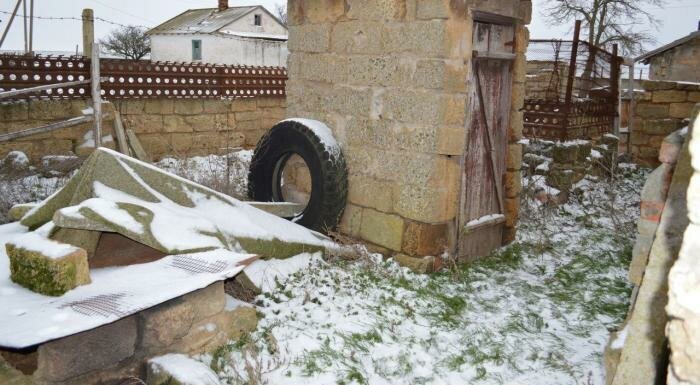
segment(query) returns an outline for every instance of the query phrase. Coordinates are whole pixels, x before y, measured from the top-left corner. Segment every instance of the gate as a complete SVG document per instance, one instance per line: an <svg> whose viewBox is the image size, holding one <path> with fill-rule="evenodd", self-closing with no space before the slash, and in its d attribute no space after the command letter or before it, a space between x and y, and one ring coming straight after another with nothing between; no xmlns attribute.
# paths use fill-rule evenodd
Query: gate
<svg viewBox="0 0 700 385"><path fill-rule="evenodd" d="M524 109L524 137L564 141L575 139L593 139L614 131L618 112L620 68L623 59L617 54L617 45L613 45L613 53L591 45L587 42L579 40L581 23L577 20L573 41L553 40L530 40L527 55L528 69Z"/></svg>
<svg viewBox="0 0 700 385"><path fill-rule="evenodd" d="M512 24L493 22L483 22L475 21L473 43L474 48L472 64L469 104L467 108L469 116L469 123L463 171L463 196L461 210L460 255L470 257L486 255L492 250L501 246L503 228L505 223L503 183L506 167L507 130L510 117L512 65L514 59L513 48L514 28Z"/></svg>

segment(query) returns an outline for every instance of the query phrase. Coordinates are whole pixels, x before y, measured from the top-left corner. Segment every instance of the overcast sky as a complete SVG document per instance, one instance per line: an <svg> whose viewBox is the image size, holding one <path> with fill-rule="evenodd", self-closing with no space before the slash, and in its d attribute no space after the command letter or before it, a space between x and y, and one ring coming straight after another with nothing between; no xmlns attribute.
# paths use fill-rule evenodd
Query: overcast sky
<svg viewBox="0 0 700 385"><path fill-rule="evenodd" d="M35 16L66 17L80 18L82 8L93 8L96 16L122 24L134 24L152 27L188 9L197 8L216 7L217 0L35 0ZM700 20L700 0L670 0L664 9L651 9L664 24L656 34L659 45L667 43L698 29L698 20ZM35 50L50 51L75 51L77 45L82 43L80 20L35 20ZM534 0L533 21L530 26L532 38L570 38L570 25L554 28L547 26L543 21L540 12L541 6L547 0ZM22 19L15 19L10 32L2 49L21 50L23 45ZM244 5L261 4L273 11L275 4L284 4L279 0L229 0L230 5ZM103 37L116 26L97 20L95 28L97 38ZM0 11L10 12L17 0L0 0ZM0 13L0 29L4 30L9 15Z"/></svg>

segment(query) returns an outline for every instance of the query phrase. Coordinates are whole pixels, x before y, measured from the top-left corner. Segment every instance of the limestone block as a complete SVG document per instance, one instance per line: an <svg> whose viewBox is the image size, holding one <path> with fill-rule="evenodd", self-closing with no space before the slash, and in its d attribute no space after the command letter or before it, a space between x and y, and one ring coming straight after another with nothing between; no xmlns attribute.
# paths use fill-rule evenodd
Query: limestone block
<svg viewBox="0 0 700 385"><path fill-rule="evenodd" d="M102 370L117 366L122 361L134 355L138 334L136 316L131 316L95 329L52 341L39 346L38 351L38 368L34 376L41 383L41 381L54 382L64 381L71 383L70 379L85 373Z"/></svg>
<svg viewBox="0 0 700 385"><path fill-rule="evenodd" d="M688 94L687 100L690 102L700 102L700 92L698 91L690 91Z"/></svg>
<svg viewBox="0 0 700 385"><path fill-rule="evenodd" d="M668 81L646 80L642 81L642 86L645 91L671 90L677 88L677 83Z"/></svg>
<svg viewBox="0 0 700 385"><path fill-rule="evenodd" d="M643 132L652 135L665 135L669 134L675 130L682 127L682 119L677 119L667 118L665 119L649 119L642 122L643 126L642 127Z"/></svg>
<svg viewBox="0 0 700 385"><path fill-rule="evenodd" d="M190 358L181 354L167 354L167 355L151 358L147 363L146 385L219 385L221 384L217 375L213 370L203 363Z"/></svg>
<svg viewBox="0 0 700 385"><path fill-rule="evenodd" d="M293 55L292 59L299 59L298 67L293 70L295 74L302 79L332 83L337 84L343 84L348 81L349 65L349 61L355 57L338 56L334 54L322 53L315 54ZM358 68L353 68L353 73L361 70ZM357 81L351 81L352 85L358 83Z"/></svg>
<svg viewBox="0 0 700 385"><path fill-rule="evenodd" d="M402 252L414 256L425 256L429 255L438 256L445 252L447 247L449 235L449 227L447 223L434 224L412 221L406 221L406 224L403 237Z"/></svg>
<svg viewBox="0 0 700 385"><path fill-rule="evenodd" d="M686 102L687 93L686 91L676 90L661 90L653 92L652 102L657 103L682 102Z"/></svg>
<svg viewBox="0 0 700 385"><path fill-rule="evenodd" d="M228 328L227 332L230 339L237 340L241 338L245 334L253 332L257 328L258 322L258 317L256 309L251 306L237 306L234 308L229 308L228 303L225 313L228 318L227 324Z"/></svg>
<svg viewBox="0 0 700 385"><path fill-rule="evenodd" d="M144 106L144 113L149 114L164 114L162 115L171 114L174 112L174 104L181 100L167 99L146 99Z"/></svg>
<svg viewBox="0 0 700 385"><path fill-rule="evenodd" d="M394 205L394 211L403 217L417 221L434 222L441 222L451 220L455 217L457 209L457 184L453 186L447 185L443 187L437 187L421 185L401 185L397 187L397 193Z"/></svg>
<svg viewBox="0 0 700 385"><path fill-rule="evenodd" d="M174 115L164 115L163 118L163 131L168 133L175 132L193 132L192 126L186 123L184 116Z"/></svg>
<svg viewBox="0 0 700 385"><path fill-rule="evenodd" d="M511 198L517 198L522 190L521 181L521 176L519 170L517 171L510 171L506 172L504 179L504 193L506 197Z"/></svg>
<svg viewBox="0 0 700 385"><path fill-rule="evenodd" d="M506 221L505 223L506 227L513 227L516 225L519 218L520 200L517 196L513 198L508 198L504 199L504 214Z"/></svg>
<svg viewBox="0 0 700 385"><path fill-rule="evenodd" d="M389 92L384 95L383 109L386 117L400 122L424 124L433 124L446 123L441 120L441 111L444 106L447 98L433 92L410 90L406 90L403 92ZM465 111L465 104L462 104L462 111Z"/></svg>
<svg viewBox="0 0 700 385"><path fill-rule="evenodd" d="M180 99L174 106L174 113L182 115L195 115L200 114L204 111L203 107L203 103L202 99Z"/></svg>
<svg viewBox="0 0 700 385"><path fill-rule="evenodd" d="M416 18L421 19L448 19L452 13L450 7L450 2L446 0L423 0L417 2L416 13Z"/></svg>
<svg viewBox="0 0 700 385"><path fill-rule="evenodd" d="M382 22L363 21L346 21L334 25L331 36L332 48L333 52L340 53L373 54L379 54L384 53L384 41L383 37L385 36L384 25Z"/></svg>
<svg viewBox="0 0 700 385"><path fill-rule="evenodd" d="M58 120L72 118L81 113L80 110L74 107L72 100L37 100L35 101L30 101L28 106L29 110L29 119L34 120ZM83 108L88 107L84 105Z"/></svg>
<svg viewBox="0 0 700 385"><path fill-rule="evenodd" d="M26 204L17 204L12 206L7 215L13 220L18 221L29 211L37 205L32 203L28 203Z"/></svg>
<svg viewBox="0 0 700 385"><path fill-rule="evenodd" d="M437 143L435 153L445 155L461 155L465 152L466 133L464 127L447 127L443 126L438 128L437 136Z"/></svg>
<svg viewBox="0 0 700 385"><path fill-rule="evenodd" d="M357 174L350 174L348 181L348 202L359 206L368 207L384 212L391 212L393 207L393 183L379 180L370 177Z"/></svg>
<svg viewBox="0 0 700 385"><path fill-rule="evenodd" d="M263 113L259 110L255 110L257 111L244 111L235 113L236 120L237 122L252 121L256 121L260 119Z"/></svg>
<svg viewBox="0 0 700 385"><path fill-rule="evenodd" d="M343 115L369 116L372 106L372 90L368 88L349 87L341 86L336 86L331 91L328 99L318 102L325 104L327 111L333 111ZM324 111L324 108L312 108L309 110L320 111Z"/></svg>
<svg viewBox="0 0 700 385"><path fill-rule="evenodd" d="M399 85L403 82L407 82L410 77L410 64L401 63L398 57L394 56L351 56L345 69L350 67L351 71L346 71L348 84L356 85L365 85L380 86ZM329 81L333 81L333 71L330 71ZM339 83L343 80L337 80ZM343 72L341 70L341 77Z"/></svg>
<svg viewBox="0 0 700 385"><path fill-rule="evenodd" d="M632 132L631 136L630 137L630 143L634 145L644 145L649 143L650 136L649 135L637 132Z"/></svg>
<svg viewBox="0 0 700 385"><path fill-rule="evenodd" d="M669 116L673 118L687 119L691 117L692 111L696 103L671 103L669 107Z"/></svg>
<svg viewBox="0 0 700 385"><path fill-rule="evenodd" d="M346 9L346 2L341 0L319 0L307 1L290 1L288 6L289 12L295 22L301 23L304 19L308 23L331 23L336 21L345 15Z"/></svg>
<svg viewBox="0 0 700 385"><path fill-rule="evenodd" d="M186 124L192 127L195 132L199 132L218 131L215 115L208 115L202 114L200 115L185 116L184 119Z"/></svg>
<svg viewBox="0 0 700 385"><path fill-rule="evenodd" d="M225 113L230 109L229 102L225 100L209 99L203 99L203 109L204 113L209 114L214 114Z"/></svg>
<svg viewBox="0 0 700 385"><path fill-rule="evenodd" d="M636 104L635 115L644 118L667 118L669 115L669 104L653 104L645 102Z"/></svg>
<svg viewBox="0 0 700 385"><path fill-rule="evenodd" d="M360 229L360 235L363 239L376 244L396 251L400 251L402 243L402 239L404 227L404 220L400 217L396 215L382 213L371 209L364 209L362 215Z"/></svg>
<svg viewBox="0 0 700 385"><path fill-rule="evenodd" d="M346 0L347 8L346 18L351 19L368 20L381 21L399 21L404 19L406 12L406 6L405 1L387 0Z"/></svg>
<svg viewBox="0 0 700 385"><path fill-rule="evenodd" d="M399 253L399 254L394 255L393 259L401 266L409 268L412 271L419 274L424 274L429 273L434 271L435 259L437 257L431 256L418 257L408 256L409 255Z"/></svg>
<svg viewBox="0 0 700 385"><path fill-rule="evenodd" d="M170 136L166 134L143 134L138 137L141 144L147 154L154 159L161 159L167 155L172 154L172 146L170 143Z"/></svg>
<svg viewBox="0 0 700 385"><path fill-rule="evenodd" d="M257 110L257 103L255 98L246 98L242 99L234 99L231 103L230 107L230 111L233 112L254 111Z"/></svg>
<svg viewBox="0 0 700 385"><path fill-rule="evenodd" d="M0 122L19 121L24 121L28 119L29 113L29 107L28 103L24 102L12 102L10 103L4 103L0 104Z"/></svg>
<svg viewBox="0 0 700 385"><path fill-rule="evenodd" d="M523 145L518 143L513 143L507 145L506 162L506 166L507 170L515 171L519 171L522 166L523 153L522 149Z"/></svg>
<svg viewBox="0 0 700 385"><path fill-rule="evenodd" d="M59 296L71 289L90 282L90 278L86 250L52 241L34 233L27 233L7 243L6 248L10 263L11 280L37 293L53 296Z"/></svg>
<svg viewBox="0 0 700 385"><path fill-rule="evenodd" d="M330 47L331 35L331 24L304 24L306 25L291 26L289 29L289 35L288 46L290 52L328 52ZM334 30L338 28L342 23L335 26Z"/></svg>
<svg viewBox="0 0 700 385"><path fill-rule="evenodd" d="M448 44L447 32L447 26L445 22L441 20L432 20L428 21L420 20L412 22L387 24L382 35L374 35L384 41L384 51L390 53L410 52L419 56L436 58L449 56L451 52L451 48Z"/></svg>
<svg viewBox="0 0 700 385"><path fill-rule="evenodd" d="M164 128L163 116L159 115L124 115L122 118L125 129L133 129L135 133L155 133L162 132Z"/></svg>
<svg viewBox="0 0 700 385"><path fill-rule="evenodd" d="M360 232L361 225L362 221L362 207L357 206L352 204L348 204L345 208L343 215L339 224L339 229L341 233L350 235L351 236L357 236Z"/></svg>

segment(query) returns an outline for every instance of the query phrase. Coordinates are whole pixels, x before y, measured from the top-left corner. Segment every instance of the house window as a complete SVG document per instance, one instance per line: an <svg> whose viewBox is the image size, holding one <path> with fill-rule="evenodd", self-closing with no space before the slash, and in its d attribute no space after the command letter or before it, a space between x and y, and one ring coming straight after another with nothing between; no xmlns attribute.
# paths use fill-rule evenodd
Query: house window
<svg viewBox="0 0 700 385"><path fill-rule="evenodd" d="M254 15L254 25L257 26L261 26L262 24L262 16L261 14L258 14Z"/></svg>
<svg viewBox="0 0 700 385"><path fill-rule="evenodd" d="M202 58L202 44L201 40L192 40L192 60L194 61L201 60Z"/></svg>

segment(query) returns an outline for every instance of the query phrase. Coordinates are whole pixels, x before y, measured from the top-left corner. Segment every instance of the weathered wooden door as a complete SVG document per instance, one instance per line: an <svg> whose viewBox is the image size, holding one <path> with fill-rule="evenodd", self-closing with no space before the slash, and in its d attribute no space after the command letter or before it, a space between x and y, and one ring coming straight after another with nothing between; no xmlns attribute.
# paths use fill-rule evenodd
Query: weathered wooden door
<svg viewBox="0 0 700 385"><path fill-rule="evenodd" d="M511 86L513 54L513 26L490 23L474 22L474 48L472 64L470 93L468 109L469 115L467 131L467 140L463 170L462 209L459 255L463 257L471 257L487 255L491 250L501 246L504 222L504 182L507 142L507 132L509 121L511 102Z"/></svg>

